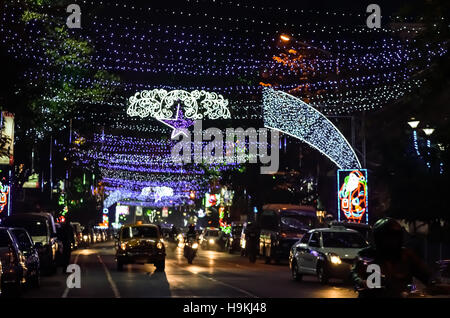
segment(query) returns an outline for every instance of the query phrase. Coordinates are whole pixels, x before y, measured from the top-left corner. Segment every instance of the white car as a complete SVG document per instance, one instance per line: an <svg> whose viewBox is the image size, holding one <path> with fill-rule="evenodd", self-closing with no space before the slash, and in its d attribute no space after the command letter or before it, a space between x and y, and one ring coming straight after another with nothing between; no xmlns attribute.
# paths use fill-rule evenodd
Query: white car
<svg viewBox="0 0 450 318"><path fill-rule="evenodd" d="M299 281L301 280L303 275L316 275L321 283L326 284L330 278L338 278L345 279L349 277L352 265L356 258L359 251L369 245L359 232L340 226L333 226L329 228L314 229L306 233L302 239L293 245L290 251L289 263L293 279Z"/></svg>

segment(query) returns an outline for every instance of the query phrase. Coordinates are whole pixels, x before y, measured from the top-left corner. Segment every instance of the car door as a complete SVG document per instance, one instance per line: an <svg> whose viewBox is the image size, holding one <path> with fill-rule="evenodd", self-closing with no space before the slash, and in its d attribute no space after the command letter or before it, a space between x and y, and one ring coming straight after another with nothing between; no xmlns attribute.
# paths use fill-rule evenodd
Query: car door
<svg viewBox="0 0 450 318"><path fill-rule="evenodd" d="M8 230L0 229L0 262L2 263L3 267L3 271L5 271L6 272L9 268L12 257L11 258L10 252L11 240L9 234L7 231Z"/></svg>
<svg viewBox="0 0 450 318"><path fill-rule="evenodd" d="M299 242L296 247L296 251L294 256L296 259L299 269L300 272L304 272L306 271L305 266L305 257L308 252L308 244L311 233L306 233Z"/></svg>
<svg viewBox="0 0 450 318"><path fill-rule="evenodd" d="M304 256L303 257L303 264L305 272L311 273L315 273L316 266L317 262L317 259L319 255L320 244L320 232L313 232L309 240L307 249Z"/></svg>

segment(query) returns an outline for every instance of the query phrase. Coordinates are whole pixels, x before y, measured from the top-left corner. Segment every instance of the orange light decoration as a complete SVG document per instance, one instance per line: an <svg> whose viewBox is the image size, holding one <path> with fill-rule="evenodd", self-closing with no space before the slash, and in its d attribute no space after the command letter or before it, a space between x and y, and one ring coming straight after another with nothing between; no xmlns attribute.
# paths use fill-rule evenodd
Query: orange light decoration
<svg viewBox="0 0 450 318"><path fill-rule="evenodd" d="M366 223L368 222L368 215L367 213L368 209L367 199L368 195L367 184L367 170L362 169L360 170L338 170L338 218L339 222L342 214L348 221L352 222L361 223L364 215L365 215ZM341 181L344 176L342 184Z"/></svg>
<svg viewBox="0 0 450 318"><path fill-rule="evenodd" d="M288 42L292 39L287 35L282 34L281 36L280 34L280 39L284 42Z"/></svg>

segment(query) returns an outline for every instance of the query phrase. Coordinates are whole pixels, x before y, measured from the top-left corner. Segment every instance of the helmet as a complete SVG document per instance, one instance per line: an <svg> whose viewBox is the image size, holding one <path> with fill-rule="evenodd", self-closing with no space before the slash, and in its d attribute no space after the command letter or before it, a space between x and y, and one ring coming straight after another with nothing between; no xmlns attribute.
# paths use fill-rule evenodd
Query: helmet
<svg viewBox="0 0 450 318"><path fill-rule="evenodd" d="M373 237L376 245L380 247L389 246L389 244L398 245L402 243L403 228L401 226L395 219L386 217L377 221L373 227ZM393 245L389 247L394 247Z"/></svg>

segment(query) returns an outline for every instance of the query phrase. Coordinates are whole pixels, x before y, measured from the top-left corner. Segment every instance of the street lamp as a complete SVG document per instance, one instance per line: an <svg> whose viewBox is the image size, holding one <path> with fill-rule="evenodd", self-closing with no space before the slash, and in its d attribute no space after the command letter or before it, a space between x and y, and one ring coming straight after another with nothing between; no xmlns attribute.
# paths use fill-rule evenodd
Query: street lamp
<svg viewBox="0 0 450 318"><path fill-rule="evenodd" d="M420 123L420 121L416 120L414 119L416 118L411 118L410 122L409 120L408 123L408 124L412 129L416 129Z"/></svg>
<svg viewBox="0 0 450 318"><path fill-rule="evenodd" d="M423 129L422 129L424 133L428 136L432 135L435 130L434 128L425 128Z"/></svg>

